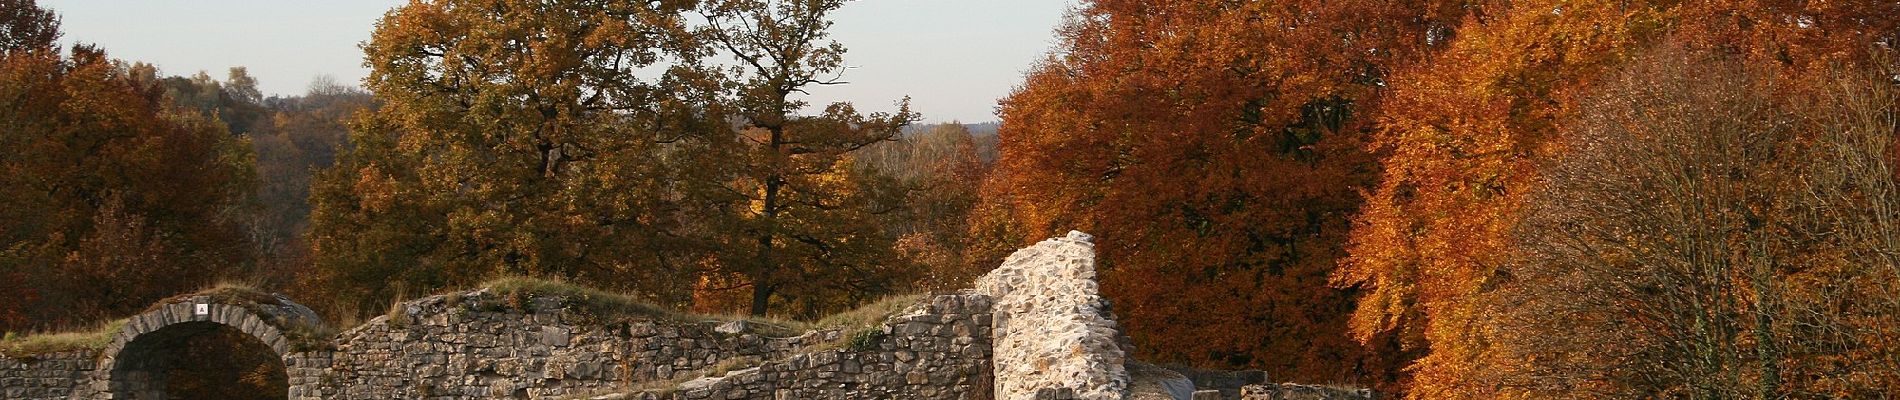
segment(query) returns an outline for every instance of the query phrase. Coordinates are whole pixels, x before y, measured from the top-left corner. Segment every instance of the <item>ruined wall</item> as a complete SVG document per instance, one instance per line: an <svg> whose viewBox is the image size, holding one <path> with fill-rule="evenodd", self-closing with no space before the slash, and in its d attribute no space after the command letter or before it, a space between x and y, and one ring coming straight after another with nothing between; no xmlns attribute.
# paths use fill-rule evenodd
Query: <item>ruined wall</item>
<svg viewBox="0 0 1900 400"><path fill-rule="evenodd" d="M337 337L335 350L292 354L287 359L291 398L545 398L623 389L636 382L659 381L741 358L774 358L822 338L824 331L788 338L771 338L748 332L716 333L716 326L692 323L665 324L655 321L602 321L574 307L566 297L536 298L518 308L497 306L504 301L485 289L462 294L430 297L405 303L399 315L380 317Z"/></svg>
<svg viewBox="0 0 1900 400"><path fill-rule="evenodd" d="M1269 384L1248 385L1241 388L1240 400L1375 400L1376 396L1370 389L1336 387L1317 385L1290 384L1286 383L1279 384L1267 383Z"/></svg>
<svg viewBox="0 0 1900 400"><path fill-rule="evenodd" d="M1314 386L1264 383L1264 372L1172 371L1129 361L1126 342L1096 284L1092 238L1073 232L1018 251L967 292L927 296L878 324L794 333L764 325L698 320L656 310L640 315L603 315L583 297L499 295L487 289L435 296L404 303L393 313L312 346L289 346L289 340L263 340L283 354L291 399L591 399L672 400L749 399L881 399L978 400L1005 399L1159 399L1370 400L1370 391ZM101 398L109 380L105 368L130 338L150 336L178 324L134 323L105 352L81 351L53 354L30 360L0 357L0 399ZM265 322L226 318L224 323L254 334ZM208 316L177 317L179 321L215 320L224 308L213 307Z"/></svg>
<svg viewBox="0 0 1900 400"><path fill-rule="evenodd" d="M991 299L987 296L971 294L936 295L900 313L874 330L851 333L842 347L811 352L728 373L722 377L698 379L667 391L639 393L625 398L648 400L667 399L701 400L710 399L895 399L990 400L991 373L989 332Z"/></svg>
<svg viewBox="0 0 1900 400"><path fill-rule="evenodd" d="M1066 237L1049 239L1010 255L1000 267L976 281L975 292L992 296L995 300L994 313L995 392L998 398L1016 399L1039 398L1120 400L1129 393L1130 378L1125 366L1127 355L1121 344L1121 336L1107 301L1100 296L1095 275L1093 246L1089 235L1072 230Z"/></svg>
<svg viewBox="0 0 1900 400"><path fill-rule="evenodd" d="M926 299L885 323L864 331L821 330L784 338L767 337L732 324L666 323L651 321L604 321L574 310L564 297L538 298L522 309L491 309L492 295L479 291L457 295L437 296L407 303L397 322L381 317L340 336L336 350L287 355L292 399L453 398L558 398L616 393L625 398L684 399L862 398L979 399L989 383L988 298L974 295L941 295Z"/></svg>
<svg viewBox="0 0 1900 400"><path fill-rule="evenodd" d="M21 359L0 355L0 398L23 400L86 398L94 383L103 381L95 378L97 367L97 353L89 350L81 350L56 353Z"/></svg>

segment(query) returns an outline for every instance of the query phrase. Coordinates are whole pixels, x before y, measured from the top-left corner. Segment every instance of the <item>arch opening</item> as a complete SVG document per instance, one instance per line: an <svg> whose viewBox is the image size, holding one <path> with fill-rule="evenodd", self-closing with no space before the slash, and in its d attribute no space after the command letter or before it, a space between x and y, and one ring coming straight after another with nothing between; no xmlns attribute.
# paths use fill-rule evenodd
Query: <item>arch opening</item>
<svg viewBox="0 0 1900 400"><path fill-rule="evenodd" d="M282 356L264 341L233 326L211 321L189 321L172 324L140 335L125 343L110 371L110 389L115 399L161 400L170 399L286 399L288 395L288 377Z"/></svg>

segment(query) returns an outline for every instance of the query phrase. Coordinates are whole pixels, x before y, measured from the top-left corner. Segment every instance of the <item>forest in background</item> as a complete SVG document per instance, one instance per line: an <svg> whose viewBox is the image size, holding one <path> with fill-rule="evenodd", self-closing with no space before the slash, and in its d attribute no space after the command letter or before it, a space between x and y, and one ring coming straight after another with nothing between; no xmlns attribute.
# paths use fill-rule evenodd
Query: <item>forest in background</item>
<svg viewBox="0 0 1900 400"><path fill-rule="evenodd" d="M566 1L424 1L391 10L363 48L372 73L361 86L317 80L305 96L262 98L246 71L161 77L156 66L112 59L95 46L58 47L57 15L26 0L0 0L0 222L0 298L0 332L70 328L129 314L157 299L231 279L286 292L342 324L383 313L392 302L509 274L577 281L696 311L813 318L892 294L959 289L1020 246L1076 228L1097 236L1103 287L1144 360L1217 368L1264 368L1277 380L1358 384L1406 398L1873 398L1900 390L1900 172L1895 170L1900 4L1874 1L1147 1L1086 0L1063 22L1056 47L999 106L1000 125L922 124L904 100L882 113L843 103L813 108L798 99L805 89L839 82L845 48L824 35L841 0Z"/></svg>

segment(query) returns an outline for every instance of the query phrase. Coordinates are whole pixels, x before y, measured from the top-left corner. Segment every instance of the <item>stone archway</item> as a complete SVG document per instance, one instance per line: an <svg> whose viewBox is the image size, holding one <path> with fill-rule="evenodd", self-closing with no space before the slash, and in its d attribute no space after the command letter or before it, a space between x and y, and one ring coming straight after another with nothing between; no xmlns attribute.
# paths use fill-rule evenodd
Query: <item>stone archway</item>
<svg viewBox="0 0 1900 400"><path fill-rule="evenodd" d="M104 386L104 397L115 399L171 399L166 386L168 373L185 362L194 362L199 360L180 360L178 350L186 340L203 335L217 333L252 343L233 343L234 346L253 346L269 352L277 374L285 374L285 356L293 351L294 334L307 334L310 329L298 328L321 326L314 312L281 296L248 292L199 294L166 301L130 319L105 350L99 369Z"/></svg>

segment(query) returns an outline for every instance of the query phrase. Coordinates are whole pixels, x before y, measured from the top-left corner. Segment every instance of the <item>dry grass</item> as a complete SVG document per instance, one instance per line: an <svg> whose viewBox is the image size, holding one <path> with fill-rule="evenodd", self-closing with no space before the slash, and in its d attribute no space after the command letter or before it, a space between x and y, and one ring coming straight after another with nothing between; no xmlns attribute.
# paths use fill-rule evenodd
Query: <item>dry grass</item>
<svg viewBox="0 0 1900 400"><path fill-rule="evenodd" d="M241 306L250 309L252 313L279 327L289 341L292 351L307 351L330 347L329 339L337 333L333 327L319 323L312 324L307 321L291 321L279 320L259 307L285 305L274 295L258 288L255 284L238 281L221 281L196 291L173 296L155 302L139 313L155 311L166 305L196 297L208 298L211 302ZM101 339L104 343L98 344L93 348L102 348L112 340L111 333L117 332L115 327ZM48 334L55 336L75 335L82 336L100 333L91 331ZM122 325L125 319L110 323Z"/></svg>
<svg viewBox="0 0 1900 400"><path fill-rule="evenodd" d="M216 303L238 305L250 309L252 313L283 329L283 332L290 343L292 351L306 351L324 349L331 345L330 340L337 332L334 327L318 322L278 320L258 307L265 306L280 306L284 305L276 295L260 289L253 283L234 281L221 281L209 287L191 293L174 296L160 301L147 308L147 312L152 311L163 305L193 297L203 296Z"/></svg>
<svg viewBox="0 0 1900 400"><path fill-rule="evenodd" d="M777 318L724 314L698 314L685 312L647 302L631 295L612 292L562 281L514 276L492 279L482 285L496 295L495 304L483 304L484 308L502 308L525 310L538 298L562 297L565 310L589 316L600 321L620 321L630 319L644 319L688 323L719 323L742 320L754 325L753 331L766 336L786 337L801 334L813 328L807 323Z"/></svg>
<svg viewBox="0 0 1900 400"><path fill-rule="evenodd" d="M515 276L508 276L491 280L481 285L496 295L499 303L490 306L504 306L518 310L526 310L536 298L563 297L563 305L570 311L580 312L606 320L618 320L635 317L644 317L665 320L692 320L688 314L649 303L630 295L612 292L562 281Z"/></svg>
<svg viewBox="0 0 1900 400"><path fill-rule="evenodd" d="M755 367L763 364L762 360L756 357L736 357L723 360L705 369L702 375L705 377L723 377L730 372Z"/></svg>
<svg viewBox="0 0 1900 400"><path fill-rule="evenodd" d="M57 352L85 349L100 350L108 346L129 319L123 318L99 324L87 329L41 332L23 335L9 334L0 341L0 353L12 357L29 357ZM155 311L164 305L199 296L207 297L216 302L227 304L252 305L282 305L275 296L258 289L253 284L234 281L222 281L193 292L172 296L155 302L139 313ZM332 331L326 327L297 324L285 332L295 348L308 349L320 347Z"/></svg>
<svg viewBox="0 0 1900 400"><path fill-rule="evenodd" d="M167 304L184 300L191 297L204 296L217 303L230 304L250 304L283 305L276 297L250 283L231 281L221 281L212 285L196 291L172 296L155 302L139 313L154 311Z"/></svg>
<svg viewBox="0 0 1900 400"><path fill-rule="evenodd" d="M891 316L901 312L924 298L924 294L907 294L890 296L867 304L855 309L827 316L811 324L816 327L825 328L836 328L849 330L855 328L874 327L879 325Z"/></svg>
<svg viewBox="0 0 1900 400"><path fill-rule="evenodd" d="M29 358L52 353L84 349L101 350L110 344L118 332L128 320L120 319L100 324L90 329L60 332L45 332L16 336L10 333L4 338L0 338L0 355L16 358Z"/></svg>
<svg viewBox="0 0 1900 400"><path fill-rule="evenodd" d="M843 334L843 340L820 343L809 346L809 351L820 351L840 348L855 351L865 351L873 349L883 337L882 326L884 321L916 304L926 296L922 294L907 294L887 297L852 310L828 316L811 324L820 329L837 329Z"/></svg>
<svg viewBox="0 0 1900 400"><path fill-rule="evenodd" d="M411 322L404 306L405 299L399 297L393 300L385 313L386 318L385 323L392 327L399 328L407 327Z"/></svg>

